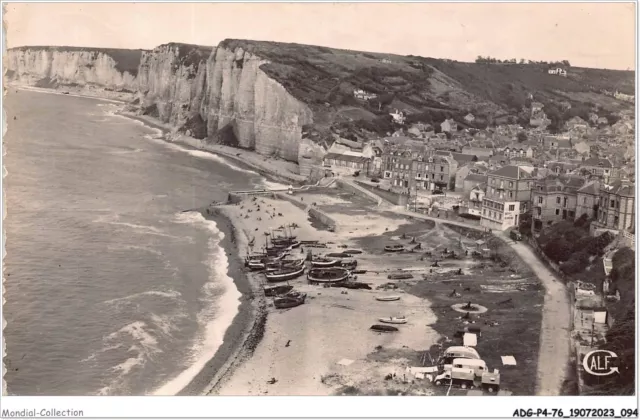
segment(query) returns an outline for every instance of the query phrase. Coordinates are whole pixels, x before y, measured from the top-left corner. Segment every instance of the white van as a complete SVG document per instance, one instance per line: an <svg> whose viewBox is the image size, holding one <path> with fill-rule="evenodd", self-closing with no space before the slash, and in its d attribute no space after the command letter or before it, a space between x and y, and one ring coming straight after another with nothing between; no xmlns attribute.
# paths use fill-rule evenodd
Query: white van
<svg viewBox="0 0 640 420"><path fill-rule="evenodd" d="M485 361L480 359L457 358L452 361L452 369L469 369L473 370L476 377L482 377L485 372L487 371L487 367Z"/></svg>
<svg viewBox="0 0 640 420"><path fill-rule="evenodd" d="M454 359L460 358L469 359L480 359L478 352L474 348L465 346L453 346L446 349L446 350L438 362L438 366L450 369Z"/></svg>

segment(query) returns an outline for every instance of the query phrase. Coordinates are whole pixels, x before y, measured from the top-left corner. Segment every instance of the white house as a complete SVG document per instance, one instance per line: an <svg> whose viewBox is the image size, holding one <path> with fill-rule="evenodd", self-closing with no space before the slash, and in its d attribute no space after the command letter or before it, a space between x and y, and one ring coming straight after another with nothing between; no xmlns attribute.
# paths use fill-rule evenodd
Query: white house
<svg viewBox="0 0 640 420"><path fill-rule="evenodd" d="M390 114L395 122L399 124L404 124L406 117L402 111L398 111L396 108L395 112L391 112Z"/></svg>
<svg viewBox="0 0 640 420"><path fill-rule="evenodd" d="M567 75L567 71L561 68L556 68L554 69L550 69L548 70L548 74L556 75L560 75L566 77Z"/></svg>
<svg viewBox="0 0 640 420"><path fill-rule="evenodd" d="M375 99L377 96L376 94L367 92L361 89L357 89L353 91L353 94L356 99L365 100Z"/></svg>

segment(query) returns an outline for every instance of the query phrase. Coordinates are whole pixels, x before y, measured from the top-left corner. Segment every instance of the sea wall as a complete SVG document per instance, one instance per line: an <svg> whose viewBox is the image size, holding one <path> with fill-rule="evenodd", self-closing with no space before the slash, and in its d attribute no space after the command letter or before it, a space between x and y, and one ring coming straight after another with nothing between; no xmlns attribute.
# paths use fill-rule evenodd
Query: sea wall
<svg viewBox="0 0 640 420"><path fill-rule="evenodd" d="M136 78L138 65L142 54L142 50L103 50L56 47L23 47L8 50L4 58L6 70L5 76L8 81L45 88L53 88L66 85L75 86L84 86L88 85L115 90L125 90L133 92L137 90Z"/></svg>

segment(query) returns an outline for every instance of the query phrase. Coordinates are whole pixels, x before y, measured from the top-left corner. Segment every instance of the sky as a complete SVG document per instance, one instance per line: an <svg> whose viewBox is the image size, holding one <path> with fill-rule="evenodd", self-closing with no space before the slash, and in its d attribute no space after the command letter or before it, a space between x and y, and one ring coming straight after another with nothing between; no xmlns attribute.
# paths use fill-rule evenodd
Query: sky
<svg viewBox="0 0 640 420"><path fill-rule="evenodd" d="M225 38L234 38L301 43L347 49L472 61L479 55L507 59L512 58L551 61L567 59L575 66L616 69L635 69L635 4L629 3L260 3L7 3L4 18L7 46L44 45L150 49L167 42L180 42L213 46Z"/></svg>

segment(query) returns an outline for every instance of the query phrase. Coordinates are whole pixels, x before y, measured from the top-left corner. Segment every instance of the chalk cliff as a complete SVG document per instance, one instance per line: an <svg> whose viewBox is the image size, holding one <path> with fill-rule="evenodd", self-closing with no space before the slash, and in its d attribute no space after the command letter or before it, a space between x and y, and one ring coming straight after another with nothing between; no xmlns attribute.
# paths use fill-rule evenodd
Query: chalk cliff
<svg viewBox="0 0 640 420"><path fill-rule="evenodd" d="M136 91L137 87L136 77L142 50L117 50L64 47L21 47L8 50L5 59L6 76L8 80L25 84L47 88L52 88L66 85L75 86L92 86L116 90Z"/></svg>

